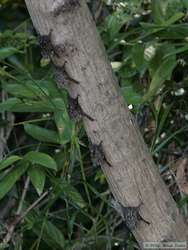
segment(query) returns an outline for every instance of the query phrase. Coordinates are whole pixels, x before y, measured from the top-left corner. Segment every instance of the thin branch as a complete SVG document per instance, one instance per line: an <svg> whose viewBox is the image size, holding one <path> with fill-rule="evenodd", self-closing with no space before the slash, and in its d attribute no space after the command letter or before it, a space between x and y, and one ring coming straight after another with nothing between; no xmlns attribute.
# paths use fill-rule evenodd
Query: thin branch
<svg viewBox="0 0 188 250"><path fill-rule="evenodd" d="M32 209L36 207L40 201L46 197L52 189L51 187L49 190L45 192L32 204L27 209L22 215L16 215L14 219L8 227L6 236L4 237L3 242L5 244L9 243L9 242L11 239L17 225L21 223L22 221Z"/></svg>
<svg viewBox="0 0 188 250"><path fill-rule="evenodd" d="M25 197L26 197L27 191L29 187L30 181L30 177L28 176L25 182L24 188L22 194L18 208L16 214L19 215L20 214L22 210Z"/></svg>

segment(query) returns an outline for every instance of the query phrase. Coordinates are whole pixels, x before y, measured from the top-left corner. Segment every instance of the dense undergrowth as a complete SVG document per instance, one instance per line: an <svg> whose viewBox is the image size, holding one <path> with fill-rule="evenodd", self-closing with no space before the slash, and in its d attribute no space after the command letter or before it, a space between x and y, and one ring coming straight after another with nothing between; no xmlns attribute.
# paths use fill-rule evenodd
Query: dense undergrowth
<svg viewBox="0 0 188 250"><path fill-rule="evenodd" d="M50 65L43 65L37 40L30 19L23 1L16 1L0 0L0 76L1 98L0 109L1 113L0 124L0 177L0 243L1 249L27 250L90 249L138 249L133 237L126 229L120 217L115 213L110 204L111 197L105 178L100 168L93 167L90 157L87 138L82 124L74 124L67 115L67 108L66 92L57 88L54 81ZM185 165L187 152L188 106L187 90L188 86L187 64L188 52L188 4L186 0L146 0L102 1L89 1L89 6L92 12L106 48L114 71L118 78L122 93L135 116L160 172L182 212L187 218L187 205L186 186L178 185L176 176L179 166ZM4 241L10 234L10 228L18 213L24 216L24 220L16 226L10 240Z"/></svg>

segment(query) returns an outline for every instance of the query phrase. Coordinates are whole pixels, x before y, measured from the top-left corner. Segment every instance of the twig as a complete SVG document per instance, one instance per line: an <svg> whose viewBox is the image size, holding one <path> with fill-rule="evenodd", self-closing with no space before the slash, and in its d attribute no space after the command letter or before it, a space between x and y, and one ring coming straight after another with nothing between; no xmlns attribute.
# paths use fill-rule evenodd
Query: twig
<svg viewBox="0 0 188 250"><path fill-rule="evenodd" d="M25 182L24 188L22 194L18 208L16 212L17 216L18 215L21 213L23 206L24 200L26 196L27 191L30 183L30 177L28 176Z"/></svg>
<svg viewBox="0 0 188 250"><path fill-rule="evenodd" d="M37 206L38 203L47 196L52 189L51 187L49 190L45 192L32 204L31 205L20 217L19 222L23 220L30 211L36 206Z"/></svg>
<svg viewBox="0 0 188 250"><path fill-rule="evenodd" d="M4 245L5 244L9 243L9 242L11 239L13 234L16 227L27 215L33 208L37 206L37 205L44 197L48 195L52 188L50 188L50 189L42 194L34 203L29 206L25 212L24 211L22 215L18 215L18 213L15 218L12 222L8 227L7 233L3 240Z"/></svg>

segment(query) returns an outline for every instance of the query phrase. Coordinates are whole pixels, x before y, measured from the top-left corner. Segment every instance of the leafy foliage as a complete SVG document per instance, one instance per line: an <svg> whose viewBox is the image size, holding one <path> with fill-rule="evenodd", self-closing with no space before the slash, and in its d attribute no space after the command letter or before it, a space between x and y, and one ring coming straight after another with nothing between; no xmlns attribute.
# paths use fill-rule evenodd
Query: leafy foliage
<svg viewBox="0 0 188 250"><path fill-rule="evenodd" d="M67 113L67 91L57 89L50 66L42 64L38 43L31 24L23 1L0 0L1 21L0 44L0 66L1 98L0 109L1 115L0 126L6 146L0 143L4 150L0 164L0 207L9 207L9 200L15 200L14 204L7 211L6 216L0 216L0 226L2 241L7 232L4 226L8 223L8 219L29 210L25 215L23 222L17 226L11 240L5 245L6 249L58 249L123 249L137 249L137 245L130 233L126 231L120 218L115 214L110 205L110 195L104 175L100 169L93 168L89 154L88 143L82 124L75 124L70 119ZM94 1L89 3L108 53L114 71L118 78L122 94L137 119L144 137L159 168L174 197L181 206L186 209L187 203L180 192L175 192L176 184L170 172L175 170L171 168L177 158L185 155L187 146L187 125L188 115L187 95L188 79L187 75L188 39L187 13L188 5L186 0L160 0L146 1L134 0ZM10 136L6 137L7 128L11 131ZM40 200L43 194L44 198Z"/></svg>

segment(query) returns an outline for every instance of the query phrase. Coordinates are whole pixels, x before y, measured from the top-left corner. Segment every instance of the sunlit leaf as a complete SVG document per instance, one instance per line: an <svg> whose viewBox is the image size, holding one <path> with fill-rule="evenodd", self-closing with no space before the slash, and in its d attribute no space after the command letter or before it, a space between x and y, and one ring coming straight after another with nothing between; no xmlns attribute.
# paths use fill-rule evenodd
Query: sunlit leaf
<svg viewBox="0 0 188 250"><path fill-rule="evenodd" d="M155 55L149 63L149 69L150 75L152 79L149 88L147 92L143 97L143 101L145 101L157 94L158 91L166 80L170 80L172 73L173 70L177 64L176 58L176 54L173 53L175 49L175 47L171 44L164 44L158 48L155 54ZM171 53L172 54L167 57L166 58L166 54L170 54Z"/></svg>
<svg viewBox="0 0 188 250"><path fill-rule="evenodd" d="M55 112L54 115L55 122L59 133L60 141L61 144L66 144L66 143L71 141L71 140L73 125L72 121L71 121L66 113L60 112Z"/></svg>
<svg viewBox="0 0 188 250"><path fill-rule="evenodd" d="M18 166L17 166L7 175L0 181L0 200L10 191L15 184L25 172L27 170L28 166L28 164L24 162L23 163Z"/></svg>
<svg viewBox="0 0 188 250"><path fill-rule="evenodd" d="M170 18L166 21L165 21L164 25L168 26L174 23L183 17L184 17L185 14L181 12L177 13L176 13Z"/></svg>
<svg viewBox="0 0 188 250"><path fill-rule="evenodd" d="M63 235L61 231L53 224L49 221L46 221L44 227L44 233L43 237L46 238L46 241L50 241L52 246L54 244L55 244L62 248L63 250L65 245L65 240Z"/></svg>
<svg viewBox="0 0 188 250"><path fill-rule="evenodd" d="M158 24L162 25L165 21L165 17L166 11L168 4L168 2L167 1L159 0L153 0L152 3L152 12L153 16L152 14L155 23Z"/></svg>
<svg viewBox="0 0 188 250"><path fill-rule="evenodd" d="M132 57L133 61L135 64L137 69L142 73L142 72L146 66L146 64L144 56L144 48L143 44L137 43L137 44L133 46L132 51Z"/></svg>
<svg viewBox="0 0 188 250"><path fill-rule="evenodd" d="M16 155L13 155L9 157L4 160L3 159L0 163L0 170L2 170L8 167L14 163L22 159L21 157Z"/></svg>
<svg viewBox="0 0 188 250"><path fill-rule="evenodd" d="M57 165L55 161L52 157L47 154L35 151L30 151L30 152L26 154L24 158L28 161L29 161L33 164L38 164L44 167L46 167L50 169L57 170Z"/></svg>
<svg viewBox="0 0 188 250"><path fill-rule="evenodd" d="M62 179L51 179L54 184L56 194L57 193L59 193L60 197L62 197L64 200L64 196L68 198L74 203L80 207L82 208L86 205L82 197L75 187L70 183Z"/></svg>
<svg viewBox="0 0 188 250"><path fill-rule="evenodd" d="M65 109L64 102L59 98L52 99L47 97L46 98L44 101L36 101L27 99L10 98L0 104L0 112L8 111L15 112L51 112L59 110L63 111Z"/></svg>
<svg viewBox="0 0 188 250"><path fill-rule="evenodd" d="M40 195L41 195L43 191L45 183L46 176L44 171L38 166L33 166L35 167L31 167L28 172L29 175L32 183L36 190L39 196Z"/></svg>
<svg viewBox="0 0 188 250"><path fill-rule="evenodd" d="M151 97L156 94L160 87L161 87L165 80L169 79L171 75L173 70L175 67L177 63L175 60L173 62L170 57L162 62L157 70L154 75L151 82L148 92L144 95L143 100L144 101L148 100Z"/></svg>
<svg viewBox="0 0 188 250"><path fill-rule="evenodd" d="M8 57L16 53L20 53L21 52L17 49L13 47L7 47L3 48L0 48L0 60L6 59Z"/></svg>
<svg viewBox="0 0 188 250"><path fill-rule="evenodd" d="M31 136L35 139L44 142L56 143L59 144L60 142L60 140L58 135L56 131L51 130L43 128L39 126L31 124L25 124L24 126L25 132Z"/></svg>

